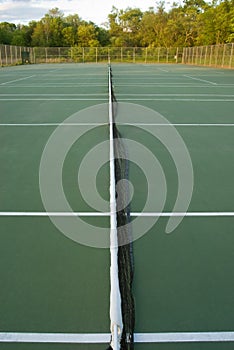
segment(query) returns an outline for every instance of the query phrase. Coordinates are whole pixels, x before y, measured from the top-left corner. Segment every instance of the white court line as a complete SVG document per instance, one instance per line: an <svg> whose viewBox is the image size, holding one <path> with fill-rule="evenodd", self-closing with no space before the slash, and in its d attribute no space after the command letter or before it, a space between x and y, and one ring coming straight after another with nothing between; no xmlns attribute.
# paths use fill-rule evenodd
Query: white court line
<svg viewBox="0 0 234 350"><path fill-rule="evenodd" d="M120 93L116 94L120 97L121 96L126 97L130 96L131 97L143 97L141 98L150 97L219 97L230 98L234 98L234 94L182 94L153 94L155 93L149 94L143 94L145 93L139 94ZM45 96L52 97L73 97L78 96L76 97L87 96L97 96L95 97L102 96L106 96L106 94L104 93L95 93L87 94L89 93L84 94L80 93L76 94L70 93L72 94L36 94L38 93L32 94L22 94L15 93L11 94L1 94L1 96L6 97L36 97L41 97Z"/></svg>
<svg viewBox="0 0 234 350"><path fill-rule="evenodd" d="M125 96L142 97L164 97L162 96L169 97L174 97L172 96L179 97L216 97L230 97L228 98L234 97L234 94L211 94L213 93L209 94L154 94L156 93L148 94L143 94L145 93L139 94L128 94L130 93L120 94L118 92L117 96ZM4 94L1 95L4 96Z"/></svg>
<svg viewBox="0 0 234 350"><path fill-rule="evenodd" d="M0 332L0 342L5 343L82 343L80 344L88 343L92 344L97 343L109 343L111 335L107 333L79 333L32 333ZM201 342L234 342L234 332L232 331L220 332L187 332L153 333L135 333L134 338L134 343L168 343Z"/></svg>
<svg viewBox="0 0 234 350"><path fill-rule="evenodd" d="M175 123L171 124L157 123L126 123L118 122L117 125L140 126L147 126L168 127L176 126L181 127L233 127L234 123L189 123ZM0 127L34 127L55 126L59 126L63 127L70 126L90 126L88 125L97 126L103 126L109 124L106 122L102 122L104 123L99 122L101 123L4 123L0 123Z"/></svg>
<svg viewBox="0 0 234 350"><path fill-rule="evenodd" d="M169 127L173 126L190 127L190 126L194 127L223 127L230 126L230 127L234 126L234 123L170 123L166 124L162 123L122 123L120 122L116 124L119 125L124 125L143 126L158 126Z"/></svg>
<svg viewBox="0 0 234 350"><path fill-rule="evenodd" d="M191 99L168 98L119 98L118 100L119 102L124 101L173 101L192 102L190 101L197 102L234 102L234 98L232 99ZM0 98L0 101L61 101L59 102L66 101L107 101L106 99L102 98L27 98L8 98L10 99L4 98Z"/></svg>
<svg viewBox="0 0 234 350"><path fill-rule="evenodd" d="M182 84L174 83L147 83L149 84L139 83L140 84L134 83L136 84L115 84L115 87L126 87L131 86L135 87L138 86L142 87L143 84L146 87L157 87L157 86L170 88L191 88L189 87L198 88L229 88L234 87L234 84L230 84L210 85L212 84L206 85L200 85L188 84L180 83ZM6 87L8 88L44 88L42 89L49 88L71 88L78 87L81 85L77 84L73 84L73 85L66 86L60 85L31 85L10 85ZM93 86L104 87L107 85L97 85L91 84L93 85L86 85L91 87ZM0 84L0 87L4 88L5 86Z"/></svg>
<svg viewBox="0 0 234 350"><path fill-rule="evenodd" d="M136 333L134 338L135 342L140 343L169 343L192 342L234 342L234 332L176 332L174 333Z"/></svg>
<svg viewBox="0 0 234 350"><path fill-rule="evenodd" d="M46 88L71 88L83 86L88 87L106 87L106 85L102 84L79 84L61 85L63 84L55 85L46 85L44 84L40 85L36 84L38 85L11 85L6 87L9 88L41 88L45 89ZM6 86L2 86L0 83L0 87L4 87Z"/></svg>
<svg viewBox="0 0 234 350"><path fill-rule="evenodd" d="M47 216L56 217L97 217L110 216L110 212L33 212L25 211L23 212L5 211L0 212L0 217L49 217ZM219 212L215 211L213 212L161 212L163 213L157 212L131 212L129 216L136 217L179 217L183 216L188 217L234 217L234 212Z"/></svg>
<svg viewBox="0 0 234 350"><path fill-rule="evenodd" d="M184 77L189 78L193 80L201 81L207 83L208 83L212 85L216 85L218 84L207 80L202 79L193 77L188 75L184 75Z"/></svg>
<svg viewBox="0 0 234 350"><path fill-rule="evenodd" d="M101 98L8 98L10 99L4 98L0 98L0 101L107 101L107 99Z"/></svg>
<svg viewBox="0 0 234 350"><path fill-rule="evenodd" d="M30 96L28 97L33 96L107 96L107 94L105 93L90 93L92 94L87 93L83 93L73 94L75 93L67 94L36 94L38 93L32 94L26 94L15 93L11 94L2 94L0 95L5 97L16 96L23 96L21 97ZM227 95L226 97L234 97L234 95L230 95L230 96ZM221 94L220 96L222 96Z"/></svg>
<svg viewBox="0 0 234 350"><path fill-rule="evenodd" d="M149 94L143 94L145 93L139 94L133 94L125 93L119 94L119 93L116 95L121 96L142 97L164 97L162 96L169 97L174 97L172 96L179 97L192 97L190 96L197 97L230 97L228 98L234 97L234 94L230 95L230 94L183 94L153 94L155 93ZM16 96L20 97L24 97L28 96L29 97L34 96L32 97L39 96L37 97L49 96L54 97L59 96L57 97L76 96L106 96L106 94L104 93L95 93L87 94L89 93L84 94L80 93L76 94L71 93L65 94L36 94L23 94L16 93L12 94L1 94L1 96L8 97L12 97Z"/></svg>
<svg viewBox="0 0 234 350"><path fill-rule="evenodd" d="M168 73L169 71L165 69L159 68L157 66L157 70L161 70L160 71Z"/></svg>
<svg viewBox="0 0 234 350"><path fill-rule="evenodd" d="M133 84L129 83L121 84L117 83L116 82L115 87L126 87L131 86L135 87L138 86L140 87L144 85L144 87L157 87L176 88L188 88L192 87L193 89L196 88L230 88L234 87L234 84L222 84L210 85L212 84L195 85L192 83L177 83L179 82L175 83L137 83Z"/></svg>
<svg viewBox="0 0 234 350"><path fill-rule="evenodd" d="M108 212L0 212L0 217L49 217L47 216L56 217L104 217L108 216L111 214Z"/></svg>
<svg viewBox="0 0 234 350"><path fill-rule="evenodd" d="M115 87L118 86L124 87L133 86L140 86L148 87L157 86L164 87L162 86L169 87L176 87L174 86L183 87L194 87L194 85L191 81L191 83L184 83L180 82L182 83L175 82L177 83L167 82L169 83L156 82L138 83L117 83L117 81L114 85ZM207 85L207 87L209 86L211 85ZM203 86L204 88L204 85Z"/></svg>
<svg viewBox="0 0 234 350"><path fill-rule="evenodd" d="M31 76L21 78L14 80L8 81L0 84L1 85L5 85L10 83L19 81L28 79L34 77L35 77L35 75L31 75Z"/></svg>
<svg viewBox="0 0 234 350"><path fill-rule="evenodd" d="M71 126L84 126L95 125L99 126L101 125L105 125L109 124L107 122L99 123L64 123L60 122L62 123L5 123L1 124L0 122L0 128L1 126L14 127L33 127L50 126Z"/></svg>
<svg viewBox="0 0 234 350"><path fill-rule="evenodd" d="M195 102L234 102L234 98L232 99L206 99L178 98L119 98L118 100L119 102L124 101L168 101ZM0 101L52 101L60 101L58 102L67 101L107 101L106 99L102 98L8 98L10 99L4 98L0 98Z"/></svg>
<svg viewBox="0 0 234 350"><path fill-rule="evenodd" d="M234 102L234 98L232 99L205 99L185 98L119 98L118 101L180 101L185 102L183 101L192 102Z"/></svg>
<svg viewBox="0 0 234 350"><path fill-rule="evenodd" d="M133 212L129 214L134 217L142 216L145 217L180 217L182 216L189 217L234 217L234 212L165 212L159 213L161 212Z"/></svg>

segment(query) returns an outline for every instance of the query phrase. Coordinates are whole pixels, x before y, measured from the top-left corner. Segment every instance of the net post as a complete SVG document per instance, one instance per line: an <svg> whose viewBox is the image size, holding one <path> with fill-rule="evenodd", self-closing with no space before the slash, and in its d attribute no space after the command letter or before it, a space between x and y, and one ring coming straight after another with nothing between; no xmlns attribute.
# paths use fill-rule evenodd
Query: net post
<svg viewBox="0 0 234 350"><path fill-rule="evenodd" d="M118 350L120 349L120 345L118 337L118 326L116 325L114 325L113 336L114 336L113 339L113 348L114 350Z"/></svg>

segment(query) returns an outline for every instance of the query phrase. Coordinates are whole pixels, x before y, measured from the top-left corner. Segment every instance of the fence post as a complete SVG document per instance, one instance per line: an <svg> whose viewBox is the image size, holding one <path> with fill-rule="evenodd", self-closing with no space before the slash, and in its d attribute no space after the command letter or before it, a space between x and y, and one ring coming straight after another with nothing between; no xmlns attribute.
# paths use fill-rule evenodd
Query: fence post
<svg viewBox="0 0 234 350"><path fill-rule="evenodd" d="M192 63L190 62L191 54L191 49L192 48L188 47L186 49L186 63L188 64Z"/></svg>
<svg viewBox="0 0 234 350"><path fill-rule="evenodd" d="M18 57L17 50L17 46L15 46L15 61L17 64Z"/></svg>
<svg viewBox="0 0 234 350"><path fill-rule="evenodd" d="M6 65L8 65L8 61L7 50L7 45L5 45L5 57Z"/></svg>
<svg viewBox="0 0 234 350"><path fill-rule="evenodd" d="M182 64L185 64L185 49L183 46L182 55Z"/></svg>
<svg viewBox="0 0 234 350"><path fill-rule="evenodd" d="M96 63L98 63L98 48L96 46Z"/></svg>
<svg viewBox="0 0 234 350"><path fill-rule="evenodd" d="M196 47L195 52L195 63L197 66L198 62L198 47Z"/></svg>
<svg viewBox="0 0 234 350"><path fill-rule="evenodd" d="M133 63L135 63L135 46L133 49Z"/></svg>
<svg viewBox="0 0 234 350"><path fill-rule="evenodd" d="M233 53L234 47L234 43L232 43L231 52L229 63L229 68L232 68L232 63Z"/></svg>
<svg viewBox="0 0 234 350"><path fill-rule="evenodd" d="M224 44L223 49L222 62L221 66L223 69L224 65L225 58L226 48L226 44Z"/></svg>
<svg viewBox="0 0 234 350"><path fill-rule="evenodd" d="M3 66L2 61L2 45L0 45L0 65Z"/></svg>
<svg viewBox="0 0 234 350"><path fill-rule="evenodd" d="M177 46L176 53L176 63L178 63L178 59L179 49Z"/></svg>
<svg viewBox="0 0 234 350"><path fill-rule="evenodd" d="M217 67L218 61L219 51L220 45L215 45L215 67Z"/></svg>
<svg viewBox="0 0 234 350"><path fill-rule="evenodd" d="M83 46L82 51L82 60L84 64L85 62L85 49Z"/></svg>
<svg viewBox="0 0 234 350"><path fill-rule="evenodd" d="M36 48L32 48L33 61L35 65L36 63Z"/></svg>
<svg viewBox="0 0 234 350"><path fill-rule="evenodd" d="M194 64L194 47L191 48L192 54L191 52L192 58L192 64Z"/></svg>
<svg viewBox="0 0 234 350"><path fill-rule="evenodd" d="M190 60L191 49L192 48L188 47L186 49L187 54L186 55L186 63L190 64L191 63Z"/></svg>
<svg viewBox="0 0 234 350"><path fill-rule="evenodd" d="M206 65L207 57L208 46L206 46L205 55L204 60L204 64L202 65Z"/></svg>
<svg viewBox="0 0 234 350"><path fill-rule="evenodd" d="M210 58L209 62L209 66L213 65L212 64L213 52L213 45L211 45Z"/></svg>
<svg viewBox="0 0 234 350"><path fill-rule="evenodd" d="M11 66L13 63L13 58L12 51L12 47L10 44L10 56Z"/></svg>
<svg viewBox="0 0 234 350"><path fill-rule="evenodd" d="M148 51L146 46L145 51L145 63L147 63L147 57Z"/></svg>
<svg viewBox="0 0 234 350"><path fill-rule="evenodd" d="M200 63L198 64L202 65L203 49L204 48L202 45L200 55Z"/></svg>
<svg viewBox="0 0 234 350"><path fill-rule="evenodd" d="M160 61L160 48L158 48L158 64Z"/></svg>

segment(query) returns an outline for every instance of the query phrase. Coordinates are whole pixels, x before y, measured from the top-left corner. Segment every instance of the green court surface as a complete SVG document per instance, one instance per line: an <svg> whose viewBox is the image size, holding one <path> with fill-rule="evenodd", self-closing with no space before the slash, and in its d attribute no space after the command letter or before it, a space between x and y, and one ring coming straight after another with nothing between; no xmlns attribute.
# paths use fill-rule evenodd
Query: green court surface
<svg viewBox="0 0 234 350"><path fill-rule="evenodd" d="M108 111L108 66L99 64L50 64L4 68L0 70L0 254L0 349L13 350L87 350L105 349L108 342L85 344L74 341L51 343L42 341L42 334L73 335L92 334L97 337L101 334L109 335L110 249L89 246L86 236L91 226L97 243L102 229L108 231L109 224ZM234 185L234 71L178 65L112 64L115 95L118 101L117 120L123 138L128 139L129 175L134 191L131 203L133 234L142 229L142 236L133 243L135 270L133 290L136 308L136 334L141 333L147 338L149 334L166 336L164 341L135 342L135 350L221 350L234 349L234 281L233 277L234 259ZM46 212L59 214L57 219L66 229L72 222L76 228L75 217L65 215L68 207L55 195L52 204L45 208L43 200L57 181L56 163L61 160L61 177L64 194L71 211L81 215L80 231L75 232L76 241L82 236L86 244L77 243L59 229ZM62 135L48 162L48 188L43 194L40 186L42 157L48 141L59 129ZM191 180L193 187L192 196L187 208L183 205L175 210L179 183L184 195L189 197L189 187ZM34 342L5 341L13 333L34 334ZM182 140L190 156L194 178L190 178L181 144L172 138ZM166 233L169 219L184 217L170 234ZM94 171L85 171L81 180L80 171L91 156ZM144 156L133 142L150 151L142 163ZM147 204L151 190L156 199ZM161 177L166 184L167 190L163 194ZM156 167L147 157L156 157ZM67 145L68 149L63 159L61 152ZM99 156L94 155L100 144ZM161 208L162 197L166 201ZM179 162L173 157L178 154ZM184 174L182 182L179 174ZM93 179L97 188L95 193Z"/></svg>

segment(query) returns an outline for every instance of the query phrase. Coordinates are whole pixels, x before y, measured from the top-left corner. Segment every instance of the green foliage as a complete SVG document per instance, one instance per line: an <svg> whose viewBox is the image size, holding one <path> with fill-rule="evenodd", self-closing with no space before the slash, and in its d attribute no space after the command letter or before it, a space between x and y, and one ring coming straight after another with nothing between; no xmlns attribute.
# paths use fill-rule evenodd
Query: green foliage
<svg viewBox="0 0 234 350"><path fill-rule="evenodd" d="M0 44L11 44L13 38L14 32L16 29L16 28L15 24L10 23L6 22L2 22L1 24L0 22Z"/></svg>
<svg viewBox="0 0 234 350"><path fill-rule="evenodd" d="M146 47L150 48L161 47L171 47L221 44L234 42L234 0L214 0L210 3L200 0L184 0L183 4L174 3L170 9L166 11L164 1L158 2L156 8L150 7L147 11L143 12L137 8L118 9L114 6L108 16L108 22L105 28L98 26L91 22L84 21L76 14L70 15L66 17L58 8L54 8L48 11L41 20L31 22L27 25L16 25L11 23L5 22L0 23L0 44L7 44L23 46L52 47L103 47L107 46L118 47Z"/></svg>
<svg viewBox="0 0 234 350"><path fill-rule="evenodd" d="M110 39L112 46L123 46L128 47L137 46L141 46L140 36L139 35L139 31L141 26L141 22L143 15L140 9L134 8L136 9L128 8L124 11L123 10L119 10L113 6L111 13L108 17L109 21L109 27Z"/></svg>
<svg viewBox="0 0 234 350"><path fill-rule="evenodd" d="M100 46L104 47L110 45L110 35L108 30L104 28L96 26L97 40L99 41L100 45Z"/></svg>
<svg viewBox="0 0 234 350"><path fill-rule="evenodd" d="M99 46L98 35L94 24L92 23L87 24L87 23L83 22L85 23L80 24L77 31L78 45L78 46L83 47L95 47Z"/></svg>

